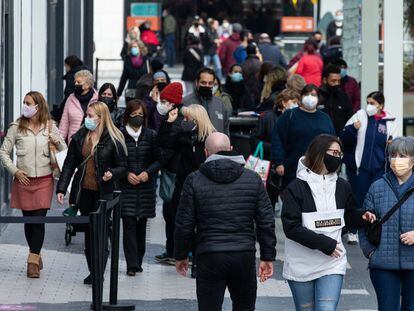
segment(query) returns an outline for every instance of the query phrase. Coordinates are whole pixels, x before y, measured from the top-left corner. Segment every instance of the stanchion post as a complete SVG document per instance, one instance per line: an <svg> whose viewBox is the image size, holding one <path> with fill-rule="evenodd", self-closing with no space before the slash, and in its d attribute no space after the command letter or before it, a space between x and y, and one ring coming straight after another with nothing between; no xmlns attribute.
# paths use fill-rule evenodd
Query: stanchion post
<svg viewBox="0 0 414 311"><path fill-rule="evenodd" d="M90 228L89 226L91 241L91 260L92 264L91 266L92 288L92 309L95 311L102 311L102 301L100 298L100 291L101 285L100 285L99 253L99 215L96 213L91 213L90 216Z"/></svg>
<svg viewBox="0 0 414 311"><path fill-rule="evenodd" d="M135 305L118 305L117 301L118 285L119 252L120 229L121 207L121 191L114 191L114 198L118 197L119 201L113 208L113 219L112 221L113 225L112 232L111 265L110 291L110 297L109 304L103 304L103 310L135 310Z"/></svg>

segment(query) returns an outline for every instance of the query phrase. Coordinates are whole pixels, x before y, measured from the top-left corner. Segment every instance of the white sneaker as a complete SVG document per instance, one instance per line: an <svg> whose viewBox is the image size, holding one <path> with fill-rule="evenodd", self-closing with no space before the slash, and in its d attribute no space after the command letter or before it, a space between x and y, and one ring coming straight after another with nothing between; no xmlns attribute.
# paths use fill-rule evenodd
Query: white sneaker
<svg viewBox="0 0 414 311"><path fill-rule="evenodd" d="M358 244L359 242L358 236L357 234L349 233L348 232L347 239L347 244L354 245Z"/></svg>

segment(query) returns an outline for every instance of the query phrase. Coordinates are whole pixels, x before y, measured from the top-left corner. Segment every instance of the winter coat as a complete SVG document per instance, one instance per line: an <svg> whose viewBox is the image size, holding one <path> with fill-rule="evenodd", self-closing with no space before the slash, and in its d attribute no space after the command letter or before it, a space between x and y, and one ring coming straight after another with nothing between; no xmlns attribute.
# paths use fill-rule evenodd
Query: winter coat
<svg viewBox="0 0 414 311"><path fill-rule="evenodd" d="M156 194L156 175L161 167L159 160L160 156L160 149L156 142L156 131L143 127L141 134L136 142L129 134L125 128L123 131L128 152L127 161L127 169L126 178L121 180L122 198L122 216L126 216L142 218L151 218L155 217ZM148 173L149 178L147 182L139 184L135 186L129 183L127 179L128 174L131 173L138 175L144 171Z"/></svg>
<svg viewBox="0 0 414 311"><path fill-rule="evenodd" d="M229 116L230 118L229 112L220 98L214 96L209 100L204 100L198 96L197 91L191 94L184 97L183 102L184 106L188 106L192 104L199 104L203 106L207 111L211 121L216 130L229 136L230 138L230 128L229 130L230 125Z"/></svg>
<svg viewBox="0 0 414 311"><path fill-rule="evenodd" d="M264 152L264 160L271 160L271 145L274 126L278 118L278 113L272 110L270 110L262 113L259 118L259 122L252 135L251 136L251 150L254 151L261 140L263 142Z"/></svg>
<svg viewBox="0 0 414 311"><path fill-rule="evenodd" d="M322 78L323 63L321 59L318 55L312 54L314 55L309 55L305 54L300 58L297 69L296 69L295 73L301 75L305 80L306 84L313 84L320 87Z"/></svg>
<svg viewBox="0 0 414 311"><path fill-rule="evenodd" d="M169 14L164 18L163 25L163 32L166 37L166 35L175 34L176 28L176 20L174 16L170 14Z"/></svg>
<svg viewBox="0 0 414 311"><path fill-rule="evenodd" d="M122 129L124 124L123 123L123 118L125 110L125 108L117 107L110 113L111 117L111 118L114 124L118 129Z"/></svg>
<svg viewBox="0 0 414 311"><path fill-rule="evenodd" d="M337 136L339 136L348 120L352 117L353 113L353 109L349 98L347 94L343 92L339 89L336 91L332 91L325 85L320 88L321 98L319 102L319 106L322 110L329 115L334 125Z"/></svg>
<svg viewBox="0 0 414 311"><path fill-rule="evenodd" d="M122 146L120 143L114 144L108 132L105 130L101 137L99 142L93 154L94 158L97 183L99 184L100 195L102 199L111 198L118 182L126 177L127 165L126 155ZM61 193L66 194L67 189L73 175L75 173L70 194L69 204L78 204L82 188L82 184L86 168L86 163L83 163L85 159L82 154L82 150L88 130L83 126L72 138L68 151L56 189L56 193ZM103 181L102 176L108 170L112 173L113 177L108 181Z"/></svg>
<svg viewBox="0 0 414 311"><path fill-rule="evenodd" d="M220 252L233 252L248 251L255 252L256 236L260 245L260 259L266 261L275 261L276 247L274 212L262 181L258 174L243 167L244 161L243 156L229 156L224 153L210 156L199 170L189 175L185 182L176 218L176 225L174 237L175 241L174 257L179 261L188 257L189 243L196 227L196 250L197 254Z"/></svg>
<svg viewBox="0 0 414 311"><path fill-rule="evenodd" d="M284 185L288 184L296 177L297 165L299 160L305 153L309 145L314 138L320 134L328 134L335 135L335 133L332 122L327 114L319 110L313 113L308 112L298 108L294 108L283 113L278 119L274 127L272 135L272 160L276 166L284 165L285 169L285 174L283 178Z"/></svg>
<svg viewBox="0 0 414 311"><path fill-rule="evenodd" d="M375 246L368 241L365 230L359 230L360 246L364 254L369 260L369 268L377 269L396 270L414 270L414 246L409 246L402 243L399 235L414 230L414 195L411 195L408 199L382 226L382 231L380 243L378 247ZM391 171L372 184L365 198L363 209L375 213L378 219L382 218L397 202L402 195L398 194L396 183L392 181L397 179ZM413 178L410 178L407 185L402 184L408 189L414 187Z"/></svg>
<svg viewBox="0 0 414 311"><path fill-rule="evenodd" d="M143 61L141 67L137 68L132 65L131 55L127 55L124 59L124 65L117 92L117 96L120 98L128 81L127 89L136 89L137 83L140 78L144 75L148 73L148 61L147 57L143 56Z"/></svg>
<svg viewBox="0 0 414 311"><path fill-rule="evenodd" d="M349 76L345 76L345 77L341 79L341 87L342 91L346 93L348 96L351 102L353 109L354 112L357 112L361 107L361 97L360 88L358 82L354 78Z"/></svg>
<svg viewBox="0 0 414 311"><path fill-rule="evenodd" d="M258 46L259 50L263 57L263 61L266 62L270 62L274 64L282 67L284 68L288 67L285 59L283 55L277 46L270 43L260 43Z"/></svg>
<svg viewBox="0 0 414 311"><path fill-rule="evenodd" d="M238 83L232 82L230 77L227 77L225 86L224 87L224 91L231 96L232 103L232 107L235 114L241 111L247 111L251 110L255 107L252 101L251 95L245 85L244 81L236 82Z"/></svg>
<svg viewBox="0 0 414 311"><path fill-rule="evenodd" d="M183 61L184 69L182 73L182 80L185 81L195 82L199 70L204 67L204 60L202 51L197 47L193 46L189 46L185 51L183 55Z"/></svg>
<svg viewBox="0 0 414 311"><path fill-rule="evenodd" d="M242 65L242 70L245 83L246 87L251 95L254 106L256 106L260 99L260 95L261 91L260 84L258 78L258 74L260 70L261 65L261 61L255 56L250 55Z"/></svg>
<svg viewBox="0 0 414 311"><path fill-rule="evenodd" d="M362 216L363 212L356 209L351 188L348 182L338 177L336 173L325 175L320 175L313 172L303 164L303 157L298 164L297 178L286 188L283 201L282 215L281 217L284 231L286 235L285 246L285 257L283 273L285 279L304 282L314 280L329 274L345 274L347 262L346 255L346 250L342 242L341 236L343 227L358 228L365 226ZM339 242L343 252L339 258L330 257Z"/></svg>
<svg viewBox="0 0 414 311"><path fill-rule="evenodd" d="M324 51L323 58L324 65L332 64L336 62L338 59L342 59L343 58L342 47L341 45L335 45L331 46Z"/></svg>
<svg viewBox="0 0 414 311"><path fill-rule="evenodd" d="M233 33L230 37L221 44L220 48L219 55L223 70L223 72L227 75L231 66L237 62L234 58L233 54L238 47L241 45L240 36L238 33Z"/></svg>
<svg viewBox="0 0 414 311"><path fill-rule="evenodd" d="M6 169L13 177L18 170L22 170L26 172L28 177L42 177L52 174L50 163L49 136L49 129L43 125L38 133L36 134L31 130L29 128L25 134L18 131L18 122L12 122L8 130L7 134L0 149L0 159L5 169ZM58 129L52 120L48 121L53 123L51 135L60 142L57 146L58 151L64 151L67 147L60 135ZM12 160L11 155L14 147L15 148L16 154L16 165Z"/></svg>
<svg viewBox="0 0 414 311"><path fill-rule="evenodd" d="M340 137L344 145L344 158L343 160L347 167L354 170L358 170L361 166L370 171L374 171L379 168L384 167L384 174L387 169L386 161L387 155L387 149L388 141L398 135L397 125L394 117L384 110L385 116L380 120L376 121L374 117L368 117L366 111L361 109L349 119L340 135ZM359 130L355 129L354 124L357 120L361 122Z"/></svg>
<svg viewBox="0 0 414 311"><path fill-rule="evenodd" d="M72 137L80 128L82 124L85 114L78 99L73 92L68 98L66 102L65 106L59 126L59 130L62 137L65 140L70 144ZM90 103L96 102L98 99L98 92L94 89L94 94L90 101Z"/></svg>

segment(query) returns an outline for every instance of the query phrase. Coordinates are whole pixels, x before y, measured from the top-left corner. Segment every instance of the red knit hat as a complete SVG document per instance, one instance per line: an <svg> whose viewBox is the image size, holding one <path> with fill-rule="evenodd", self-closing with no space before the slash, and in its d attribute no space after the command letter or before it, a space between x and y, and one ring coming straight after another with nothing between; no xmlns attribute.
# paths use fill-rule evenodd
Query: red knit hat
<svg viewBox="0 0 414 311"><path fill-rule="evenodd" d="M183 92L183 88L181 83L179 82L173 82L168 85L164 88L160 94L160 99L163 100L163 99L177 106L182 104Z"/></svg>

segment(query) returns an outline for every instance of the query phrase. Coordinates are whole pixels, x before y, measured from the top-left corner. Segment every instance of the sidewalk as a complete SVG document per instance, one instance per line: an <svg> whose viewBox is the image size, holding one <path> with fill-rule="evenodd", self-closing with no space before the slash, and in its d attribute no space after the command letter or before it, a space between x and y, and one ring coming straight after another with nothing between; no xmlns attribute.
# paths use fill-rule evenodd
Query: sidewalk
<svg viewBox="0 0 414 311"><path fill-rule="evenodd" d="M64 240L65 224L47 224L45 242L42 254L44 266L40 279L28 279L25 274L26 270L27 248L22 225L14 224L8 226L0 238L0 310L89 310L91 298L91 287L83 284L83 279L88 273L83 253L83 234L79 233L72 239L72 243L66 248ZM144 272L134 277L126 277L126 268L121 239L119 271L119 287L118 298L120 302L125 301L134 302L139 310L197 310L195 287L195 280L179 276L175 271L175 267L156 263L153 257L163 251L164 237L164 225L161 213L161 204L157 208L157 217L149 221L147 232L147 250L143 266ZM280 219L276 219L278 242L278 252L275 276L263 284L258 284L257 310L294 310L289 287L282 278L283 244L284 239ZM349 270L341 297L340 310L375 309L375 298L372 294L372 288L368 288L363 280L370 282L363 264L360 268ZM104 301L108 301L109 283L109 262L105 273ZM348 257L363 260L358 247L351 247ZM63 209L55 204L48 215L60 215ZM231 302L227 293L223 310L231 310Z"/></svg>

